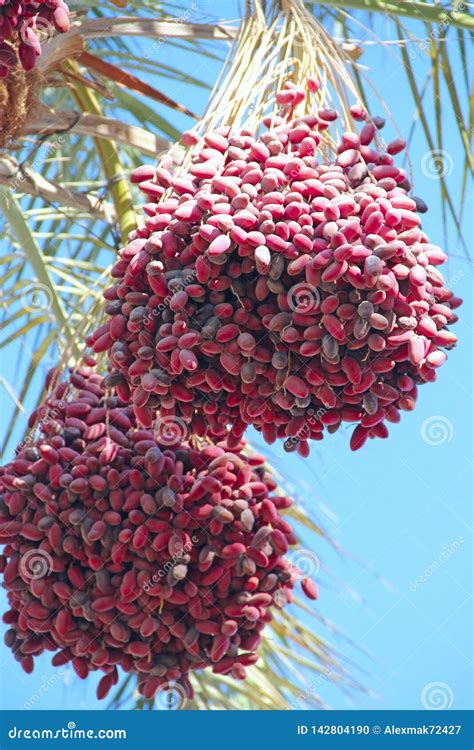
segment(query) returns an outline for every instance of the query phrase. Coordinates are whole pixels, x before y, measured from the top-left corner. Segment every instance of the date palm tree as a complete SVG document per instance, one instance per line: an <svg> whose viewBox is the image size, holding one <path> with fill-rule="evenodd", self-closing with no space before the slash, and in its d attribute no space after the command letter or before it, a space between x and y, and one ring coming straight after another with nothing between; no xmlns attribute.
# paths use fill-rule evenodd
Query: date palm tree
<svg viewBox="0 0 474 750"><path fill-rule="evenodd" d="M441 211L458 226L473 164L470 145L473 122L473 98L466 59L474 24L468 3L458 2L448 6L433 2L378 0L332 0L302 4L301 0L246 1L240 25L231 6L228 18L205 16L198 3L173 3L150 0L108 0L98 5L91 0L74 4L70 32L46 39L35 71L26 74L20 71L0 81L0 200L4 243L0 258L2 277L2 355L21 343L12 378L1 376L2 397L9 418L3 421L0 439L6 461L25 426L25 417L41 399L45 371L60 358L68 364L79 359L85 333L95 328L102 314L101 297L111 263L136 222L140 200L127 179L131 169L165 151L201 116L181 95L163 93L163 80L182 92L209 88L199 72L221 60L226 84L215 90L207 121L223 116L239 117L248 112L249 94L243 87L254 81L253 101L265 102L286 70L307 54L317 54L320 69L332 82L335 97L344 104L349 90L365 101L373 96L365 58L367 46L375 43L399 59L401 76L406 79L416 113L413 130L420 129L439 175ZM279 613L264 641L260 666L253 668L245 684L207 673L195 676L196 697L192 708L280 708L324 705L318 696L318 680L328 678L345 688L361 688L327 636L333 626L298 600L288 613ZM442 122L448 116L455 122L465 156L461 200L455 200L446 181L441 157L445 150ZM329 541L310 508L298 503L293 513L297 528L313 538L315 550ZM134 695L134 678L128 676L113 699L113 706L153 707ZM421 85L414 71L416 55L426 55L429 71ZM461 75L453 72L453 59L462 60ZM301 684L316 684L315 688L302 692ZM218 4L218 14L226 13L226 4Z"/></svg>

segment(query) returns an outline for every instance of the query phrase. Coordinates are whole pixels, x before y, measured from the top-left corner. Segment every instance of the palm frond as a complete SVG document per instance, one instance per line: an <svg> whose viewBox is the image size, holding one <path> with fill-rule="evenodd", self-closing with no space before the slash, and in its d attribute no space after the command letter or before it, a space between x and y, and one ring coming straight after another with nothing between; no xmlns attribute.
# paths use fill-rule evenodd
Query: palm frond
<svg viewBox="0 0 474 750"><path fill-rule="evenodd" d="M439 24L451 23L453 26L472 31L474 30L474 18L466 12L455 9L447 9L436 3L426 2L414 2L407 0L401 3L390 0L320 0L311 0L311 2L347 10L359 10L371 13L379 13L396 17L402 17Z"/></svg>

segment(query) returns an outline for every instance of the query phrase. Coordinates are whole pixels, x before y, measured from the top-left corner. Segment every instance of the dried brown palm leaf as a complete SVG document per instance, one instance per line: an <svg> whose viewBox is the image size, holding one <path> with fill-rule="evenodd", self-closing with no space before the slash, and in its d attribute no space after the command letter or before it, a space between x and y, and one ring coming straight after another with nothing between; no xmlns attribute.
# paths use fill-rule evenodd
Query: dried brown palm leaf
<svg viewBox="0 0 474 750"><path fill-rule="evenodd" d="M39 135L44 136L72 132L82 135L101 138L133 147L146 154L155 155L169 147L169 142L150 132L137 126L127 124L112 118L88 113L77 113L60 111L56 112L43 105L36 110L34 118L28 118L24 124L21 131L22 135Z"/></svg>
<svg viewBox="0 0 474 750"><path fill-rule="evenodd" d="M101 75L101 76L129 89L138 92L175 110L195 119L199 119L196 115L188 109L135 76L126 72L88 52L84 52L77 58L79 63L88 69L93 70Z"/></svg>
<svg viewBox="0 0 474 750"><path fill-rule="evenodd" d="M0 184L5 186L12 191L20 191L25 194L41 197L44 201L58 203L64 206L92 214L110 221L115 219L113 206L96 198L74 191L58 183L46 179L40 173L20 164L10 155L0 155Z"/></svg>

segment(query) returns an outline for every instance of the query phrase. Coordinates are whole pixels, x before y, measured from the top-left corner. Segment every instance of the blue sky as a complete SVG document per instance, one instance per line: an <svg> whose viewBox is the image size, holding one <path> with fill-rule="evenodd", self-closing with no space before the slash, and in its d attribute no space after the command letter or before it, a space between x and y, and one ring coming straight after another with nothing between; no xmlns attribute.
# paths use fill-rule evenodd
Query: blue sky
<svg viewBox="0 0 474 750"><path fill-rule="evenodd" d="M258 435L253 444L262 447L294 486L341 548L337 553L323 542L314 551L321 559L319 611L348 637L330 637L346 658L357 664L352 673L366 686L367 693L348 696L326 681L319 686L320 696L334 708L421 709L422 694L444 695L453 709L472 707L472 509L472 266L466 261L452 225L445 241L439 201L440 184L430 167L430 154L418 126L410 148L416 191L431 207L423 222L433 243L446 247L451 257L443 272L455 294L465 298L456 332L460 342L439 374L438 382L421 387L417 410L403 416L400 424L391 426L389 441L371 441L358 453L349 452L350 430L343 430L314 445L309 459L303 460L293 454L281 458L274 447L262 446ZM42 694L36 708L103 708L95 699L95 684L80 682L67 668L59 675L46 657L39 661L33 676L25 676L4 646L0 646L0 709L22 708L36 694ZM408 135L415 117L415 106L393 47L384 50L368 45L362 60L375 87L379 89L403 135ZM218 74L220 63L165 45L156 50L161 60L171 59L211 84ZM455 123L447 117L443 126L448 183L455 196L459 196L463 159ZM207 92L184 84L177 86L163 80L162 89L194 111L203 111ZM1 374L14 382L17 342L4 352ZM427 55L417 48L413 64L420 84L425 80L428 67ZM472 246L472 185L463 230L468 246ZM228 1L217 4L222 18L235 19L239 14L236 3ZM199 2L198 22L205 13L216 13L211 2ZM382 18L375 31L382 37L394 31ZM188 127L186 119L176 115L173 120L178 128ZM448 92L442 83L441 100L447 100ZM4 595L0 592L0 606L4 609Z"/></svg>

